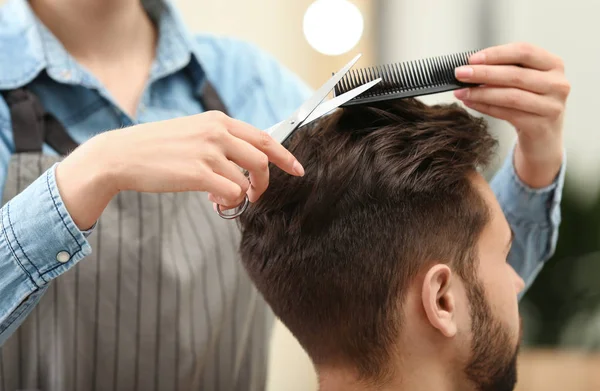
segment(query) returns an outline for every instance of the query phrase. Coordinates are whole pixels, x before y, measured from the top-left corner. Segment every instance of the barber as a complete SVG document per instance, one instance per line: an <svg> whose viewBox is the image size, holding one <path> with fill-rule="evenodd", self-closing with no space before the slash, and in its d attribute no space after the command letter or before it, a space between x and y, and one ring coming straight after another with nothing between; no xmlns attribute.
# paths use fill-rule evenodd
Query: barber
<svg viewBox="0 0 600 391"><path fill-rule="evenodd" d="M211 35L191 36L170 2L140 1L8 0L0 12L0 58L0 156L3 191L0 237L0 391L30 388L48 390L152 390L159 389L264 390L271 314L250 283L237 259L238 232L234 223L222 219L212 210L212 201L236 206L247 192L251 201L257 200L268 185L267 162L272 162L293 176L303 176L302 166L291 154L260 131L286 117L309 96L310 90L275 60L248 44ZM555 248L564 172L562 121L568 90L559 58L531 45L514 44L484 50L458 77L492 86L461 92L467 104L477 110L511 122L518 130L518 143L493 181L493 187L517 236L509 260L529 285ZM236 165L250 171L251 186Z"/></svg>

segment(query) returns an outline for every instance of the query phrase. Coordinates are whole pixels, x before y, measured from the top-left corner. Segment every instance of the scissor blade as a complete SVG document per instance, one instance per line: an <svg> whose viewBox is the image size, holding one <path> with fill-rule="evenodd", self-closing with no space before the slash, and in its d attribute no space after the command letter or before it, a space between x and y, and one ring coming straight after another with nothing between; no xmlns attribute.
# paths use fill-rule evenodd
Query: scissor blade
<svg viewBox="0 0 600 391"><path fill-rule="evenodd" d="M334 88L337 84L355 64L361 56L361 53L354 58L339 71L335 74L323 85L299 108L284 122L279 126L273 130L272 137L281 142L288 138L290 134L302 124L307 117L312 113Z"/></svg>
<svg viewBox="0 0 600 391"><path fill-rule="evenodd" d="M383 79L379 78L372 81L336 97L330 100L323 103L315 109L311 115L303 122L301 126L306 125L318 119L349 101L365 92L381 81Z"/></svg>

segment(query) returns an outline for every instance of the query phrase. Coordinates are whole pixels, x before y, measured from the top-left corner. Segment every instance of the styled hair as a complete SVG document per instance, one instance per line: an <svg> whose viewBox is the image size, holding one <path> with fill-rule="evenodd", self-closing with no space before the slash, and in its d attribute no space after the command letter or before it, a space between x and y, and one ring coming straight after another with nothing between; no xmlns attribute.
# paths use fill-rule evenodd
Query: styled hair
<svg viewBox="0 0 600 391"><path fill-rule="evenodd" d="M342 109L297 131L286 145L305 167L305 177L292 177L275 167L270 166L270 186L260 199L247 210L240 220L242 230L241 253L242 261L251 278L274 312L295 336L317 366L351 367L366 381L381 380L390 374L388 366L403 323L402 302L412 279L428 265L441 262L449 264L465 280L473 276L476 259L474 249L480 234L489 219L488 207L469 177L490 161L496 142L488 132L486 121L472 116L457 104L429 106L414 98L368 106L353 106Z"/></svg>

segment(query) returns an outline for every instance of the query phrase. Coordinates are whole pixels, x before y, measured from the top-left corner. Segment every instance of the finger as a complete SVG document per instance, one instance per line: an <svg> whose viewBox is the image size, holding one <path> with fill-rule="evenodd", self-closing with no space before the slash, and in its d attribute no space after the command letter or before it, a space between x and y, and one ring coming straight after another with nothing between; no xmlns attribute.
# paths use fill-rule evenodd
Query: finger
<svg viewBox="0 0 600 391"><path fill-rule="evenodd" d="M289 174L297 176L304 176L304 169L298 161L288 150L275 140L267 133L252 127L245 123L228 117L226 125L229 132L236 137L244 140L264 153L268 158L268 160Z"/></svg>
<svg viewBox="0 0 600 391"><path fill-rule="evenodd" d="M474 54L470 59L470 64L503 65L520 65L529 68L545 71L557 68L562 63L558 57L539 47L526 43L511 43L509 44L496 46L485 49Z"/></svg>
<svg viewBox="0 0 600 391"><path fill-rule="evenodd" d="M483 65L473 65L457 68L455 72L457 79L468 83L481 84L518 88L540 94L546 94L552 92L553 86L558 83L554 80L560 77L557 73L541 72L537 70L515 66L505 65L497 65L493 66Z"/></svg>
<svg viewBox="0 0 600 391"><path fill-rule="evenodd" d="M242 172L240 168L230 161L224 158L214 163L212 168L215 173L224 177L239 185L243 193L249 192L250 184L248 179Z"/></svg>
<svg viewBox="0 0 600 391"><path fill-rule="evenodd" d="M264 176L261 175L258 179L251 171L250 174L250 188L247 194L250 202L256 202L268 187L269 179L269 170L267 169ZM260 180L260 184L255 185L254 183Z"/></svg>
<svg viewBox="0 0 600 391"><path fill-rule="evenodd" d="M213 194L215 201L221 205L238 205L243 201L245 194L238 184L224 177L213 172L209 172L206 176L203 177L203 184L204 190L212 194Z"/></svg>
<svg viewBox="0 0 600 391"><path fill-rule="evenodd" d="M242 139L232 136L227 144L225 153L227 158L248 171L250 179L250 187L248 191L249 200L254 203L267 188L269 181L269 160L266 154L257 149L252 145Z"/></svg>
<svg viewBox="0 0 600 391"><path fill-rule="evenodd" d="M455 91L455 96L461 100L466 100L478 103L518 110L542 116L558 116L562 110L561 104L552 98L540 95L530 92L514 88L489 86L470 88Z"/></svg>
<svg viewBox="0 0 600 391"><path fill-rule="evenodd" d="M208 195L209 202L210 200L213 204L213 208L216 212L217 210L217 206L218 204L221 210L221 211L225 211L230 210L237 208L240 204L236 205L224 205L218 202L217 201L217 197L216 197L210 193Z"/></svg>
<svg viewBox="0 0 600 391"><path fill-rule="evenodd" d="M481 113L498 119L505 120L509 122L514 126L518 128L518 124L520 124L527 120L527 118L534 118L535 120L539 120L538 116L533 115L522 111L486 104L469 101L462 101L466 106Z"/></svg>

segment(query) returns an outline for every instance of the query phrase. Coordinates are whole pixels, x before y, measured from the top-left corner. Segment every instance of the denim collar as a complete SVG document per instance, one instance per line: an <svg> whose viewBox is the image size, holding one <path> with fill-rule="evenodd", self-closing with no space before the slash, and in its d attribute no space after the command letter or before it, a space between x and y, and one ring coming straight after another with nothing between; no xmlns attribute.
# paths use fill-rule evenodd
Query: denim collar
<svg viewBox="0 0 600 391"><path fill-rule="evenodd" d="M9 0L6 4L0 8L0 76L0 90L19 88L33 81L42 71L46 71L51 78L60 83L80 85L90 88L100 88L99 82L88 72L79 65L58 40L35 15L26 0ZM150 81L156 80L173 73L189 65L192 67L192 74L199 86L204 76L193 36L186 29L181 18L169 0L163 0L160 9L153 17L158 26L159 33L156 57L150 73Z"/></svg>

